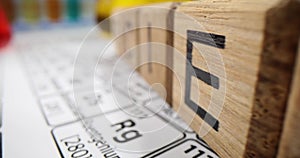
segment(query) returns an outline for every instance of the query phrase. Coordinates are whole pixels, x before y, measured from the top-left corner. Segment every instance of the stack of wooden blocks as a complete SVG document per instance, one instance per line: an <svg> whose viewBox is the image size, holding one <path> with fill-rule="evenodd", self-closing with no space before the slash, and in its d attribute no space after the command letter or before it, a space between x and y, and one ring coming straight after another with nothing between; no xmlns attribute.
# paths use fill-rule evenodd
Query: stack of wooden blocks
<svg viewBox="0 0 300 158"><path fill-rule="evenodd" d="M228 1L220 0L203 0L199 1L176 3L165 3L118 12L112 19L112 29L117 37L116 43L119 55L130 54L125 57L128 63L135 66L137 71L151 84L159 83L165 87L167 95L163 95L167 101L192 128L222 157L300 157L300 141L297 137L300 133L300 82L300 56L299 52L300 14L300 1L294 0L263 0L259 1L235 0Z"/></svg>

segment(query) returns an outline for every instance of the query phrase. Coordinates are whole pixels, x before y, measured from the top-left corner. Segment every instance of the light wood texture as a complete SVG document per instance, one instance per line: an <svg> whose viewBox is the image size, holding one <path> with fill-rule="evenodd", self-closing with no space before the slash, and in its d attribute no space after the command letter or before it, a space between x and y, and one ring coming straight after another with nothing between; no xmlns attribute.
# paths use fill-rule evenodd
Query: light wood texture
<svg viewBox="0 0 300 158"><path fill-rule="evenodd" d="M115 41L113 41L116 49L116 53L121 56L125 49L124 42L123 44L124 38L123 40L121 35L122 35L124 28L123 23L123 17L121 13L122 10L120 9L117 10L114 10L112 16L110 17L110 21L108 20L104 22L109 23L110 23L110 29L113 37Z"/></svg>
<svg viewBox="0 0 300 158"><path fill-rule="evenodd" d="M139 10L135 8L129 9L122 9L118 8L114 13L111 19L111 24L113 35L115 40L114 42L116 46L117 52L122 58L124 60L134 67L138 66L139 60L139 50L135 47L138 45L139 37L138 25L139 26L138 20Z"/></svg>
<svg viewBox="0 0 300 158"><path fill-rule="evenodd" d="M173 10L176 8L177 3L162 3L149 6L141 7L139 10L139 37L141 46L140 57L140 63L141 65L139 69L141 74L145 79L162 97L166 99L168 103L171 103L172 98L172 78L170 74L172 67L172 61L173 59L172 54L169 50L172 45L167 41L173 41L172 34L171 30L167 30L172 28L172 23L173 19L171 15Z"/></svg>
<svg viewBox="0 0 300 158"><path fill-rule="evenodd" d="M294 74L292 87L291 85L291 93L289 97L288 105L285 118L280 144L279 152L277 157L282 158L299 158L300 156L300 141L299 137L300 133L300 81L300 43L299 43L297 59Z"/></svg>
<svg viewBox="0 0 300 158"><path fill-rule="evenodd" d="M212 1L208 0L182 3L176 10L174 23L175 37L174 45L181 53L174 53L173 105L174 108L186 122L190 123L191 127L222 157L275 157L277 152L291 79L299 34L299 2L293 1L266 0L256 1L234 0L229 1L219 0ZM187 59L191 59L191 63L186 64ZM187 33L190 37L187 43ZM199 68L196 72L194 68Z"/></svg>

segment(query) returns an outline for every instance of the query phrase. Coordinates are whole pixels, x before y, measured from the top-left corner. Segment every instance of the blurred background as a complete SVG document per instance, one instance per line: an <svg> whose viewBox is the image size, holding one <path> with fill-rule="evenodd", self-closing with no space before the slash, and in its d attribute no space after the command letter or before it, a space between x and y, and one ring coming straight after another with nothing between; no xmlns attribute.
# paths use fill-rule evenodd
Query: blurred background
<svg viewBox="0 0 300 158"><path fill-rule="evenodd" d="M1 5L1 9L4 13L8 21L11 26L13 31L23 31L35 29L49 29L59 27L66 27L73 26L88 25L94 22L95 16L95 8L96 0L1 0L0 5Z"/></svg>
<svg viewBox="0 0 300 158"><path fill-rule="evenodd" d="M0 47L1 47L7 44L15 32L23 31L38 30L42 29L42 30L62 28L75 27L80 27L89 25L91 26L98 23L108 17L116 10L154 3L164 2L171 1L169 0L99 0L0 0ZM103 31L109 32L108 29ZM177 1L184 1L182 0L174 0Z"/></svg>

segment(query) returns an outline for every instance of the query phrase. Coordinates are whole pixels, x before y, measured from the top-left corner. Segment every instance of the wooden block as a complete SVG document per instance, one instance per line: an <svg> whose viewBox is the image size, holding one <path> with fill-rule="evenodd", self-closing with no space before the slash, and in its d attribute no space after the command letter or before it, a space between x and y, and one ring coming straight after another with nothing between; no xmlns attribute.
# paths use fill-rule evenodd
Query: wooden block
<svg viewBox="0 0 300 158"><path fill-rule="evenodd" d="M114 10L114 11L111 17L110 18L110 22L109 20L110 26L112 28L110 28L113 38L116 41L113 41L116 49L116 53L119 55L122 55L124 52L125 48L124 43L123 44L124 39L122 39L122 36L124 28L124 26L125 28L122 14L122 10Z"/></svg>
<svg viewBox="0 0 300 158"><path fill-rule="evenodd" d="M139 40L138 29L139 24L138 23L138 9L134 8L130 9L117 9L112 16L111 25L114 38L114 43L115 43L118 55L119 55L131 65L135 67L139 62L138 63L139 58L138 49L136 49Z"/></svg>
<svg viewBox="0 0 300 158"><path fill-rule="evenodd" d="M172 84L172 77L171 73L172 63L172 51L168 48L172 46L173 39L171 30L173 26L173 20L172 13L176 7L178 3L162 3L149 6L141 7L139 10L139 28L140 52L140 73L151 86L164 98L171 104Z"/></svg>
<svg viewBox="0 0 300 158"><path fill-rule="evenodd" d="M285 117L283 132L282 133L278 155L279 158L293 158L300 157L300 139L298 138L300 133L300 114L299 116L300 110L300 82L299 84L300 78L300 43L299 43L297 59L295 70L294 72L293 83L291 87L291 92L289 98L288 105Z"/></svg>
<svg viewBox="0 0 300 158"><path fill-rule="evenodd" d="M177 8L174 24L175 28L174 46L181 53L174 53L173 106L180 115L221 157L272 157L276 156L291 79L299 34L299 19L300 7L298 1L280 0L271 1L267 0L255 1L233 0L229 1L219 0L214 1L205 0L201 1L181 3Z"/></svg>

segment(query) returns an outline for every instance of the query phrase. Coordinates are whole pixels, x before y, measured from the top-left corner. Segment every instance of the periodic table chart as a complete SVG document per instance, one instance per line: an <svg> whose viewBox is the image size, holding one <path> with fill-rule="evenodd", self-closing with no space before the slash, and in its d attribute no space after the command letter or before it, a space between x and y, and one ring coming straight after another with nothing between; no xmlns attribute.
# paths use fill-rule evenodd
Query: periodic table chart
<svg viewBox="0 0 300 158"><path fill-rule="evenodd" d="M125 62L121 61L114 55L114 51L112 48L110 55L103 57L100 64L95 67L94 73L88 73L85 67L85 63L94 63L97 58L91 57L87 57L84 63L79 63L78 67L83 70L78 70L76 75L74 75L74 62L76 58L78 46L81 42L82 36L71 34L68 37L68 33L73 31L64 31L64 36L58 33L50 36L59 36L56 41L51 41L49 37L42 38L44 32L32 34L25 34L16 38L16 44L19 51L19 55L26 71L30 82L46 124L52 129L49 133L53 138L61 157L81 158L104 157L110 158L127 157L141 157L145 158L160 157L177 157L200 158L209 158L218 157L216 153L190 128L150 86L137 72L133 72ZM107 44L107 40L101 40L94 38L84 41L94 45L103 45ZM112 66L118 61L120 66L116 69ZM132 74L130 80L125 84L127 80L128 74ZM31 38L36 36L36 34L41 34L38 39ZM112 73L116 82L111 82ZM35 43L35 45L29 45L28 42ZM30 39L24 42L23 38ZM89 82L91 77L93 82Z"/></svg>

